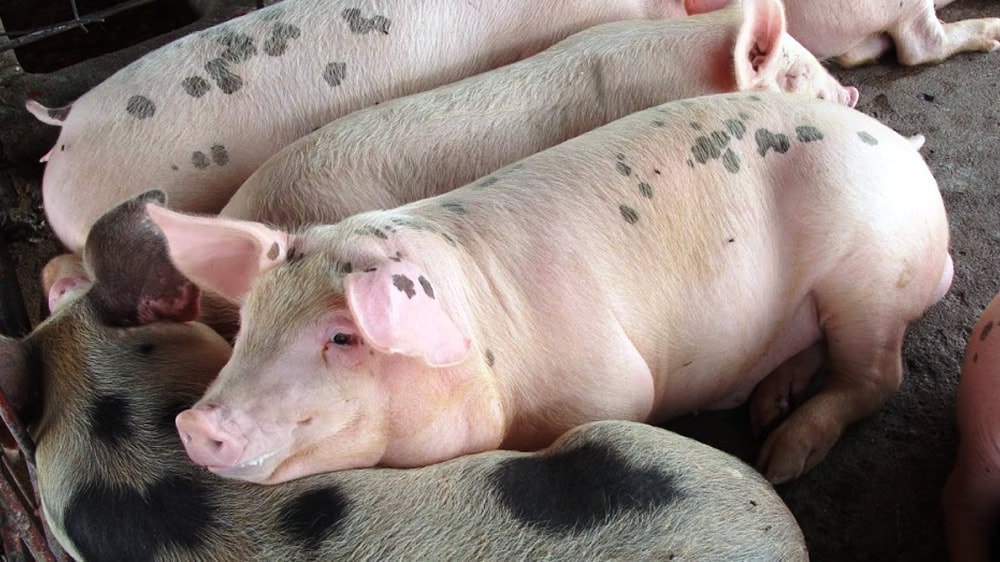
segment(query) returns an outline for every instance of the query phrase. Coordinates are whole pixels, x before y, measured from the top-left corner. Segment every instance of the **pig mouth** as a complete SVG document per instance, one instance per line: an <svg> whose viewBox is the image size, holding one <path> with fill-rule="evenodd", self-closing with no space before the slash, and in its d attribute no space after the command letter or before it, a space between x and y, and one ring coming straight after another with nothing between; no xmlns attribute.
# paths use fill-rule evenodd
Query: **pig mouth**
<svg viewBox="0 0 1000 562"><path fill-rule="evenodd" d="M267 463L281 451L276 449L272 451L262 454L254 458L235 465L211 465L204 467L211 472L219 476L226 478L231 478L250 481L254 482L262 480L267 477L270 473L266 466L272 463Z"/></svg>

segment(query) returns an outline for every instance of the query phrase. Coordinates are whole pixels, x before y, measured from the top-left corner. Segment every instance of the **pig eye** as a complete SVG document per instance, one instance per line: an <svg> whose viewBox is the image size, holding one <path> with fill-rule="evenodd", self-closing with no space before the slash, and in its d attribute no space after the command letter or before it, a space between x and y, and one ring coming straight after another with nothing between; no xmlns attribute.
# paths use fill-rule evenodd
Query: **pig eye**
<svg viewBox="0 0 1000 562"><path fill-rule="evenodd" d="M331 339L334 344L344 346L352 345L357 343L357 336L350 334L340 332L335 334Z"/></svg>

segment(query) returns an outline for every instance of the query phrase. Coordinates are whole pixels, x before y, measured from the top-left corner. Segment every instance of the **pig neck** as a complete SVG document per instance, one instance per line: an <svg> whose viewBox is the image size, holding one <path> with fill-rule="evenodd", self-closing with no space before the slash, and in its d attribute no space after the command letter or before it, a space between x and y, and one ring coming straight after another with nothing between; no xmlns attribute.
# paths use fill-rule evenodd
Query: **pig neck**
<svg viewBox="0 0 1000 562"><path fill-rule="evenodd" d="M551 247L531 242L529 228L493 226L490 230L502 230L507 239L498 244L494 236L481 236L477 218L442 216L438 212L448 195L410 205L414 217L435 226L418 234L404 253L432 277L438 297L459 327L472 338L472 350L464 362L447 370L452 379L468 381L462 395L469 398L457 406L455 422L470 429L470 442L500 444L505 448L532 449L543 447L572 427L596 419L645 419L652 406L652 378L647 365L620 332L607 331L607 326L617 326L590 272L570 256L547 257ZM628 373L609 383L606 376L609 361ZM596 400L580 400L580 395L599 392L609 395ZM571 291L574 286L595 297L586 300Z"/></svg>

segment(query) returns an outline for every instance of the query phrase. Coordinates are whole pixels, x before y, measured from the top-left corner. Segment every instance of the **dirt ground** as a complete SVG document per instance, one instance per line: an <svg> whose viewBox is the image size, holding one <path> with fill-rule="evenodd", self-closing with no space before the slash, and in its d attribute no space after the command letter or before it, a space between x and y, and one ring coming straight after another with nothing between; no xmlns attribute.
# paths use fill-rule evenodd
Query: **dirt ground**
<svg viewBox="0 0 1000 562"><path fill-rule="evenodd" d="M954 398L965 341L980 313L1000 287L1000 111L997 104L1000 81L1000 52L960 55L937 66L903 68L888 59L878 65L850 71L834 70L843 83L858 87L862 95L857 109L876 117L906 135L921 133L928 139L922 151L939 182L950 217L955 276L951 292L920 321L912 325L905 340L904 357L905 379L899 392L881 411L850 428L825 460L809 474L777 489L801 523L814 561L938 561L946 559L939 494L953 461L957 440ZM13 242L20 280L35 320L40 309L37 276L44 261L59 249L38 219L38 185L41 167L28 168L29 187L0 189L0 206L20 217L21 224L7 224L3 231ZM758 445L750 434L745 410L693 416L669 425L752 462ZM940 13L944 21L1000 15L998 0L960 0Z"/></svg>

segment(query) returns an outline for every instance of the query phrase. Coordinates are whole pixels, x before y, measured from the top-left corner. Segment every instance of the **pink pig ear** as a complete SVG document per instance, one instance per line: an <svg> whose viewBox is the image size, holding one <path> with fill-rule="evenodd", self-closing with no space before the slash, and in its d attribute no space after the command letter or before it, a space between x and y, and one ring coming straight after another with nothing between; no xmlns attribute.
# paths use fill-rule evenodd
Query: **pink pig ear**
<svg viewBox="0 0 1000 562"><path fill-rule="evenodd" d="M348 274L344 281L345 294L348 306L366 342L373 347L382 351L420 357L431 367L445 367L461 363L471 350L471 340L463 334L444 310L437 299L432 285L427 276L414 264L404 261L387 261L372 269Z"/></svg>
<svg viewBox="0 0 1000 562"><path fill-rule="evenodd" d="M786 30L786 21L783 6L779 0L741 0L744 19L734 47L734 67L737 89L742 90L764 89L756 86L766 83L776 75L781 59L782 40Z"/></svg>
<svg viewBox="0 0 1000 562"><path fill-rule="evenodd" d="M285 261L289 242L289 235L256 222L184 214L172 211L157 205L148 205L147 211L151 219L162 231L168 243L170 258L181 272L201 287L216 293L234 302L240 301L249 291L253 279L260 273Z"/></svg>

